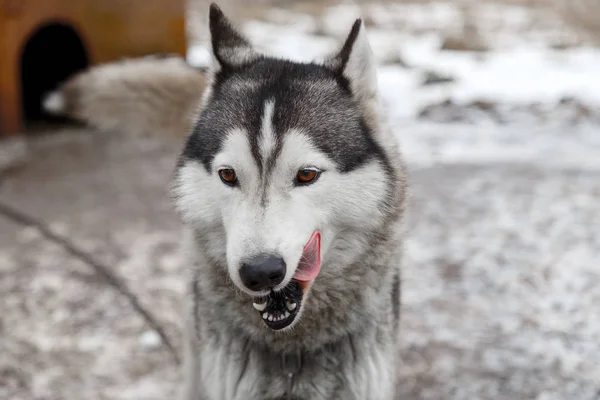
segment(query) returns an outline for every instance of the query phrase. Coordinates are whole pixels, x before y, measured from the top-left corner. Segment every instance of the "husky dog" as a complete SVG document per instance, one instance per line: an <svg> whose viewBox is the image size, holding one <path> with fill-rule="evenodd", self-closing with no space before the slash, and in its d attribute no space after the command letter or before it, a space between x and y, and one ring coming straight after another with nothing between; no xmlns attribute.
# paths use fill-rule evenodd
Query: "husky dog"
<svg viewBox="0 0 600 400"><path fill-rule="evenodd" d="M214 63L198 116L183 148L175 176L173 191L177 209L189 229L189 266L191 271L187 315L183 400L259 400L282 399L313 400L392 400L395 395L398 365L397 338L400 275L401 225L405 193L405 173L395 138L382 126L373 58L362 21L357 19L341 49L320 63L296 63L258 53L215 4L210 5L209 22Z"/></svg>
<svg viewBox="0 0 600 400"><path fill-rule="evenodd" d="M73 100L65 86L54 94L54 106L82 110L83 119L101 128L104 123L121 128L184 130L187 124L160 116L169 113L180 120L190 117L191 125L176 169L172 188L175 206L186 228L185 248L189 278L186 292L183 383L180 400L391 400L395 397L399 360L397 341L400 301L401 226L406 190L404 167L395 137L384 127L373 58L362 21L357 19L341 48L320 62L304 63L288 61L259 53L214 4L210 5L209 26L214 61L205 84L192 68L173 62L169 73L148 72L165 60L148 59L137 62L148 70L116 64L95 72L98 79L108 76L126 84L108 97L123 107L127 98L139 113L131 119L140 119L151 111L162 123L155 127L129 121L123 110L112 110L107 122L103 122L104 108L81 104L81 95ZM94 88L89 98L101 98L101 92L111 93L109 84L95 87L89 83L95 68L71 84L79 94ZM175 76L171 80L153 77Z"/></svg>

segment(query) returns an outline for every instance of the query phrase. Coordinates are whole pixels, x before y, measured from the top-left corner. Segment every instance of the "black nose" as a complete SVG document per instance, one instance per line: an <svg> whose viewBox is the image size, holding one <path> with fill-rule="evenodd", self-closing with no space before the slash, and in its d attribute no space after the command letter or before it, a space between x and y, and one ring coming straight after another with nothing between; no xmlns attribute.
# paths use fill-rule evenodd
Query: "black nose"
<svg viewBox="0 0 600 400"><path fill-rule="evenodd" d="M242 282L249 289L255 291L260 291L274 287L283 281L286 273L286 265L284 261L281 257L270 255L259 255L243 263L239 271Z"/></svg>

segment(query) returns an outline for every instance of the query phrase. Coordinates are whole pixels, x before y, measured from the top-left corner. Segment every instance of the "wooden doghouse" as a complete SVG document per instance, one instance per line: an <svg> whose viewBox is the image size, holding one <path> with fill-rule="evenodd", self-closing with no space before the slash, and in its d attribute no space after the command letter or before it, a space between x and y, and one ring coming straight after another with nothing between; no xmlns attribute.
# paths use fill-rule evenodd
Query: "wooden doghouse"
<svg viewBox="0 0 600 400"><path fill-rule="evenodd" d="M0 0L0 138L18 134L23 128L26 121L38 119L42 114L41 107L42 96L72 74L90 65L114 60L124 57L133 57L156 53L175 53L184 55L186 50L184 0Z"/></svg>

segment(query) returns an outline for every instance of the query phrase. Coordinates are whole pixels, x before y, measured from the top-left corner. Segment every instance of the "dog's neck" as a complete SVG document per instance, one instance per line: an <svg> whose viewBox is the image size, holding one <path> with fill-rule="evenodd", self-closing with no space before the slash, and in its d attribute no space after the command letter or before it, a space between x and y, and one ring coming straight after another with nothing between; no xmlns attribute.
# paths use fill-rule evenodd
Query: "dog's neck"
<svg viewBox="0 0 600 400"><path fill-rule="evenodd" d="M371 373L371 369L360 369L367 365L382 363L384 370L393 376L394 370L388 364L394 357L397 322L395 304L399 249L377 239L366 243L353 242L349 237L331 246L324 260L321 272L305 299L305 309L292 329L282 332L269 329L252 305L252 298L241 293L229 279L226 266L208 257L205 250L207 243L215 243L216 239L196 234L193 240L187 241L192 247L190 269L192 275L190 314L194 346L200 353L198 357L210 366L201 373L207 382L232 368L245 379L233 384L242 391L248 386L263 385L271 391L260 398L287 400L284 394L292 387L295 396L289 399L321 399L323 395L312 391L316 382L337 387L344 387L343 377L347 373L365 376ZM359 245L365 248L345 265L329 263L350 258L336 253ZM367 378L374 382L380 379L379 375ZM342 364L349 371L338 372ZM230 384L222 381L222 388ZM360 370L350 371L356 365ZM303 393L299 398L298 389Z"/></svg>

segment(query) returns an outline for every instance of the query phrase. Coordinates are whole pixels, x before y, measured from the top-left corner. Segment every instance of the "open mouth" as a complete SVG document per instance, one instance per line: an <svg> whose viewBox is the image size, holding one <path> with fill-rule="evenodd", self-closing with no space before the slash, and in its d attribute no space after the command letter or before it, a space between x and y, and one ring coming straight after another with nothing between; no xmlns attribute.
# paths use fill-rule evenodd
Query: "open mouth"
<svg viewBox="0 0 600 400"><path fill-rule="evenodd" d="M321 261L320 246L321 248L321 237L320 232L315 231L307 243L304 247L300 262L292 279L284 288L278 291L273 291L268 295L254 300L253 306L261 315L263 320L268 327L274 330L281 330L291 325L297 316L301 307L304 294L320 271Z"/></svg>
<svg viewBox="0 0 600 400"><path fill-rule="evenodd" d="M255 299L253 306L261 315L264 321L268 327L274 330L279 330L288 327L295 319L300 308L304 291L300 282L292 279L288 285L278 292L272 292L267 296L259 299Z"/></svg>

